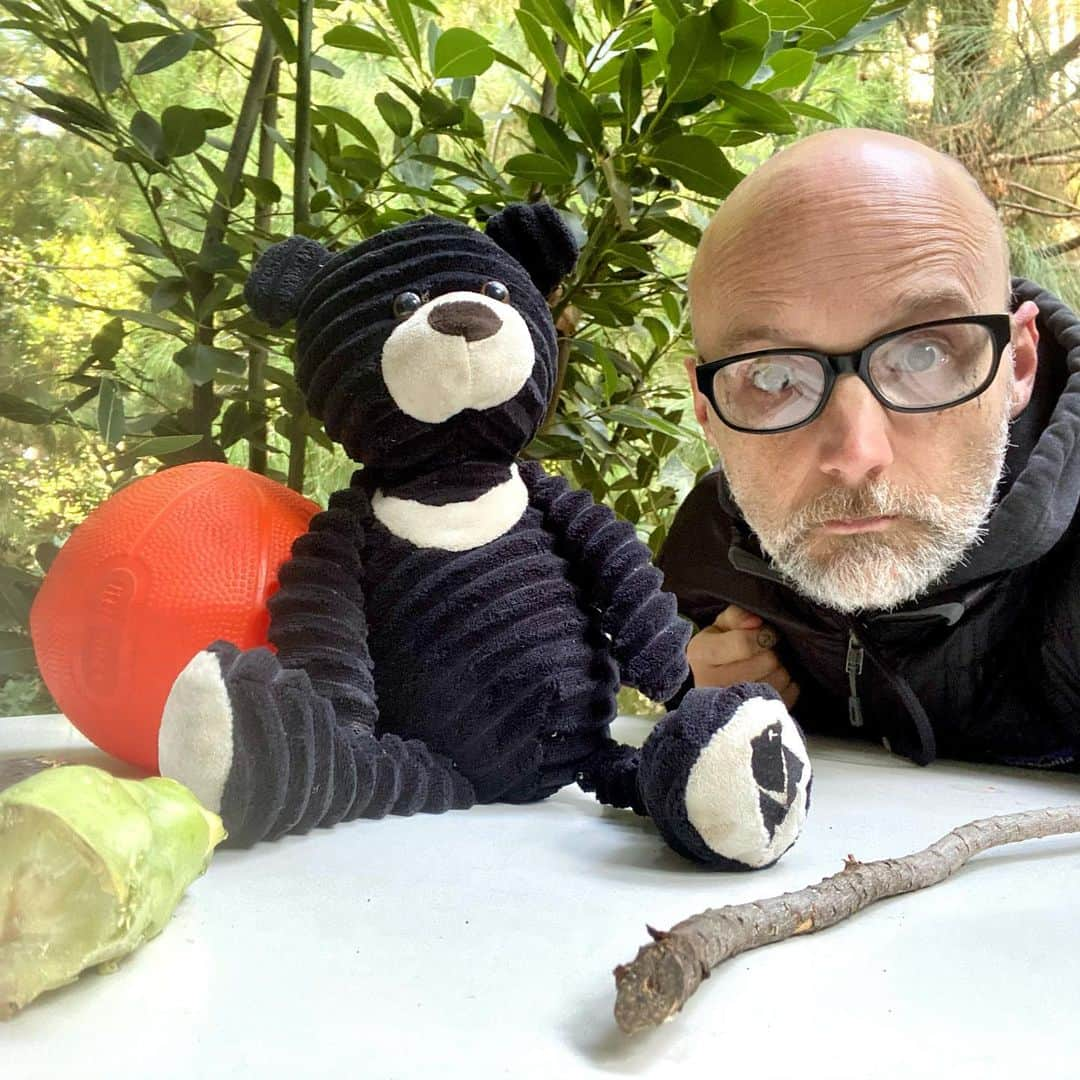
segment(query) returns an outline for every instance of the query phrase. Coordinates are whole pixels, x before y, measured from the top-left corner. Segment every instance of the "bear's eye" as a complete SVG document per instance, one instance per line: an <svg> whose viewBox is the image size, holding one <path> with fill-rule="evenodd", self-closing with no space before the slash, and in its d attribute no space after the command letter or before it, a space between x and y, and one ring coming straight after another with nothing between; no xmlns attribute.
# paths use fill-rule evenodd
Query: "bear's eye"
<svg viewBox="0 0 1080 1080"><path fill-rule="evenodd" d="M421 307L423 302L421 297L417 293L410 291L406 291L396 296L393 302L393 312L396 317L401 318L412 314Z"/></svg>
<svg viewBox="0 0 1080 1080"><path fill-rule="evenodd" d="M491 298L504 302L509 302L509 292L507 287L502 282L493 280L485 283L481 290L482 294Z"/></svg>

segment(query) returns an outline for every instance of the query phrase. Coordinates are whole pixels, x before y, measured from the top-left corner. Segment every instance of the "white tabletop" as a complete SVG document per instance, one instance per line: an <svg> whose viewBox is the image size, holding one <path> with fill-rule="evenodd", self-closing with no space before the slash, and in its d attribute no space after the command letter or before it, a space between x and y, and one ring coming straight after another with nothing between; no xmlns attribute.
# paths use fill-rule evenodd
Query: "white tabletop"
<svg viewBox="0 0 1080 1080"><path fill-rule="evenodd" d="M1077 801L1078 778L943 762L922 770L881 750L831 740L810 740L816 773L811 814L802 838L775 868L749 875L701 871L667 850L647 823L569 788L539 806L483 806L464 813L355 822L239 852L218 850L207 874L192 885L165 931L106 976L89 973L68 988L43 996L0 1029L3 1077L307 1077L574 1077L618 1074L692 1078L1075 1077L1080 1074L1080 836L1051 838L985 852L952 879L934 889L881 902L838 927L739 956L717 970L678 1017L655 1032L626 1038L613 1024L613 966L633 958L649 924L663 928L702 909L798 889L840 869L847 853L867 861L919 849L956 825L988 815ZM87 745L62 717L0 718L0 758L37 754L123 768ZM648 726L624 718L615 734L639 742Z"/></svg>

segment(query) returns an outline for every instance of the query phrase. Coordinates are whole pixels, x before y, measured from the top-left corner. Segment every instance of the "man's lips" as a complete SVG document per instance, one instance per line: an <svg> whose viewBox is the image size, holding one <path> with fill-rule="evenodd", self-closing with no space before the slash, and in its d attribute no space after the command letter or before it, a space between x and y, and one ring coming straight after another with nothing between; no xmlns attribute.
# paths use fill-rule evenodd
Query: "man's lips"
<svg viewBox="0 0 1080 1080"><path fill-rule="evenodd" d="M833 519L822 523L819 527L824 532L836 534L843 534L882 531L888 528L898 519L897 515L880 516L846 519Z"/></svg>

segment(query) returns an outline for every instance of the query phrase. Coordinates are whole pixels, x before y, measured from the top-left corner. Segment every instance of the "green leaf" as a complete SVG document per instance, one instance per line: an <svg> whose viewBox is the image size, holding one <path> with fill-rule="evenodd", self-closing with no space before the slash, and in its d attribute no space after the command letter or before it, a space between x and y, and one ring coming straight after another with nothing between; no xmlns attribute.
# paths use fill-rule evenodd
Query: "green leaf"
<svg viewBox="0 0 1080 1080"><path fill-rule="evenodd" d="M34 673L38 670L31 638L24 634L13 631L2 631L0 635L0 677Z"/></svg>
<svg viewBox="0 0 1080 1080"><path fill-rule="evenodd" d="M668 215L652 215L652 217L663 231L695 249L700 242L701 236L701 230L696 226L684 220Z"/></svg>
<svg viewBox="0 0 1080 1080"><path fill-rule="evenodd" d="M200 111L173 104L165 109L161 117L161 126L165 152L171 158L179 157L193 152L203 144L206 134L206 120Z"/></svg>
<svg viewBox="0 0 1080 1080"><path fill-rule="evenodd" d="M139 61L134 71L134 75L143 75L163 69L183 59L189 53L196 43L197 37L195 33L188 31L169 35L163 38L148 50Z"/></svg>
<svg viewBox="0 0 1080 1080"><path fill-rule="evenodd" d="M841 118L826 110L800 101L785 101L785 107L788 112L806 116L810 118L838 125L842 123Z"/></svg>
<svg viewBox="0 0 1080 1080"><path fill-rule="evenodd" d="M466 28L451 28L442 33L435 44L433 73L436 78L480 75L488 69L495 60L489 41L481 35Z"/></svg>
<svg viewBox="0 0 1080 1080"><path fill-rule="evenodd" d="M562 77L562 68L549 35L535 15L522 8L518 8L515 15L524 35L529 50L541 63L547 76L555 83Z"/></svg>
<svg viewBox="0 0 1080 1080"><path fill-rule="evenodd" d="M660 416L651 410L627 405L614 405L603 411L604 418L610 423L617 423L636 428L656 431L682 440L689 434L686 430Z"/></svg>
<svg viewBox="0 0 1080 1080"><path fill-rule="evenodd" d="M101 131L111 131L114 126L112 119L103 111L78 98L29 83L19 83L24 88L42 100L63 110L68 116L71 123Z"/></svg>
<svg viewBox="0 0 1080 1080"><path fill-rule="evenodd" d="M652 27L651 40L655 43L658 54L666 66L674 38L674 25L662 15L659 10L654 10L651 17Z"/></svg>
<svg viewBox="0 0 1080 1080"><path fill-rule="evenodd" d="M767 94L779 89L800 86L809 75L817 55L812 51L800 48L785 48L768 57L768 67L773 73L753 88Z"/></svg>
<svg viewBox="0 0 1080 1080"><path fill-rule="evenodd" d="M521 7L528 10L540 21L554 30L580 54L585 52L582 40L577 30L573 14L564 0L522 0Z"/></svg>
<svg viewBox="0 0 1080 1080"><path fill-rule="evenodd" d="M600 115L593 104L581 90L565 78L561 78L556 86L556 100L561 115L572 128L594 149L599 149L603 141L603 127Z"/></svg>
<svg viewBox="0 0 1080 1080"><path fill-rule="evenodd" d="M156 119L146 112L139 110L132 117L130 124L130 131L133 138L155 158L160 159L165 158L164 147L164 136L160 125Z"/></svg>
<svg viewBox="0 0 1080 1080"><path fill-rule="evenodd" d="M726 197L743 175L730 164L722 151L704 136L679 134L667 138L649 154L650 164L665 174L671 176L685 184L691 189L707 196Z"/></svg>
<svg viewBox="0 0 1080 1080"><path fill-rule="evenodd" d="M679 300L675 294L669 291L662 294L661 301L665 314L673 328L678 329L681 324L682 318L682 309Z"/></svg>
<svg viewBox="0 0 1080 1080"><path fill-rule="evenodd" d="M410 133L412 126L412 117L407 107L392 96L384 92L376 93L374 100L380 114L387 125L396 135L404 137Z"/></svg>
<svg viewBox="0 0 1080 1080"><path fill-rule="evenodd" d="M387 0L387 7L392 22L404 41L409 52L417 64L421 63L422 54L418 29L408 0Z"/></svg>
<svg viewBox="0 0 1080 1080"><path fill-rule="evenodd" d="M745 49L752 50L763 49L769 40L770 32L770 23L767 17L745 0L722 0L710 9L710 16L716 28L720 30L724 42L741 50Z"/></svg>
<svg viewBox="0 0 1080 1080"><path fill-rule="evenodd" d="M263 421L257 417L253 418L249 415L247 403L243 401L234 401L226 409L221 420L219 441L221 446L226 449L234 444L246 434L260 426Z"/></svg>
<svg viewBox="0 0 1080 1080"><path fill-rule="evenodd" d="M419 110L421 122L425 125L432 128L444 128L456 126L465 119L465 111L462 105L448 100L437 92L425 91L421 94L421 101Z"/></svg>
<svg viewBox="0 0 1080 1080"><path fill-rule="evenodd" d="M150 299L151 310L156 313L163 310L167 310L174 306L187 292L187 284L184 278L178 277L169 277L163 279L156 284Z"/></svg>
<svg viewBox="0 0 1080 1080"><path fill-rule="evenodd" d="M97 416L98 430L102 438L111 446L115 446L125 434L125 420L122 396L111 376L102 376L100 383Z"/></svg>
<svg viewBox="0 0 1080 1080"><path fill-rule="evenodd" d="M624 141L629 139L633 123L641 111L642 101L642 75L640 59L633 48L624 53L619 79L619 92L622 109L622 126Z"/></svg>
<svg viewBox="0 0 1080 1080"><path fill-rule="evenodd" d="M861 21L873 5L873 0L805 0L805 5L813 28L803 33L798 40L799 47L815 51L840 40Z"/></svg>
<svg viewBox="0 0 1080 1080"><path fill-rule="evenodd" d="M200 343L196 343L184 347L173 354L173 359L184 371L193 384L202 385L214 378L219 367L235 374L242 374L247 367L244 358L230 351Z"/></svg>
<svg viewBox="0 0 1080 1080"><path fill-rule="evenodd" d="M114 37L117 42L127 43L154 37L159 37L167 35L173 32L171 28L166 25L144 21L139 21L124 24L114 32Z"/></svg>
<svg viewBox="0 0 1080 1080"><path fill-rule="evenodd" d="M0 416L18 423L34 425L38 425L51 423L54 418L51 411L33 402L26 401L7 393L0 393Z"/></svg>
<svg viewBox="0 0 1080 1080"><path fill-rule="evenodd" d="M314 111L322 122L335 124L354 137L360 143L376 154L379 152L379 144L373 133L358 119L347 111L336 107L325 105L318 105Z"/></svg>
<svg viewBox="0 0 1080 1080"><path fill-rule="evenodd" d="M864 20L859 23L840 39L817 50L820 57L826 57L850 51L860 42L881 32L887 26L900 18L903 9L887 10L879 15Z"/></svg>
<svg viewBox="0 0 1080 1080"><path fill-rule="evenodd" d="M99 329L91 341L91 354L99 362L107 361L117 354L122 344L124 333L123 320L119 318L112 318Z"/></svg>
<svg viewBox="0 0 1080 1080"><path fill-rule="evenodd" d="M509 174L540 182L550 186L561 186L570 183L573 177L562 162L542 154L526 153L512 157L505 162L504 168Z"/></svg>
<svg viewBox="0 0 1080 1080"><path fill-rule="evenodd" d="M284 60L290 64L296 63L298 56L297 44L291 30L271 0L240 0L238 6L256 19L269 30Z"/></svg>
<svg viewBox="0 0 1080 1080"><path fill-rule="evenodd" d="M667 57L667 77L666 92L668 99L675 102L695 100L709 94L717 79L717 73L730 50L722 42L715 26L707 14L695 14L681 20L676 28L674 39Z"/></svg>
<svg viewBox="0 0 1080 1080"><path fill-rule="evenodd" d="M160 330L179 335L182 331L182 327L177 323L153 314L133 309L117 309L114 313L123 319L134 322L145 327Z"/></svg>
<svg viewBox="0 0 1080 1080"><path fill-rule="evenodd" d="M311 68L313 72L320 72L337 79L343 78L345 74L343 69L320 54L316 54L311 57Z"/></svg>
<svg viewBox="0 0 1080 1080"><path fill-rule="evenodd" d="M273 181L269 179L245 174L242 178L242 183L250 191L257 201L264 203L275 203L280 201L283 196L280 187Z"/></svg>
<svg viewBox="0 0 1080 1080"><path fill-rule="evenodd" d="M381 178L383 171L380 160L365 149L357 146L350 146L345 148L346 153L339 157L332 157L328 164L333 169L338 170L363 185L375 183Z"/></svg>
<svg viewBox="0 0 1080 1080"><path fill-rule="evenodd" d="M146 237L118 227L117 231L128 243L131 248L139 254L153 258L167 258L161 247Z"/></svg>
<svg viewBox="0 0 1080 1080"><path fill-rule="evenodd" d="M127 451L135 457L155 456L160 457L187 449L194 446L202 440L202 436L198 434L167 436L150 438L139 443Z"/></svg>
<svg viewBox="0 0 1080 1080"><path fill-rule="evenodd" d="M769 18L770 27L773 32L782 32L798 28L811 22L810 16L805 6L795 0L753 0L754 6Z"/></svg>
<svg viewBox="0 0 1080 1080"><path fill-rule="evenodd" d="M575 144L566 134L563 128L550 119L534 112L529 112L526 119L528 130L538 150L547 156L554 158L563 163L572 175L576 172L578 160L578 148L581 144Z"/></svg>
<svg viewBox="0 0 1080 1080"><path fill-rule="evenodd" d="M351 24L347 24L331 28L324 36L324 44L352 51L396 57L400 55L396 46L390 41L372 32Z"/></svg>
<svg viewBox="0 0 1080 1080"><path fill-rule="evenodd" d="M118 88L122 81L122 69L116 42L106 19L99 15L87 26L86 39L89 71L96 86L106 95L110 94Z"/></svg>
<svg viewBox="0 0 1080 1080"><path fill-rule="evenodd" d="M768 95L757 90L747 89L730 82L723 82L716 87L717 98L725 101L725 108L704 118L710 123L734 127L752 127L756 130L785 134L794 133L797 129L789 114L784 107Z"/></svg>
<svg viewBox="0 0 1080 1080"><path fill-rule="evenodd" d="M239 252L227 243L219 241L204 244L195 261L197 266L209 273L214 273L225 270L237 265L239 261Z"/></svg>
<svg viewBox="0 0 1080 1080"><path fill-rule="evenodd" d="M493 47L492 52L494 59L501 64L510 68L527 78L531 77L531 72L512 57L505 53Z"/></svg>

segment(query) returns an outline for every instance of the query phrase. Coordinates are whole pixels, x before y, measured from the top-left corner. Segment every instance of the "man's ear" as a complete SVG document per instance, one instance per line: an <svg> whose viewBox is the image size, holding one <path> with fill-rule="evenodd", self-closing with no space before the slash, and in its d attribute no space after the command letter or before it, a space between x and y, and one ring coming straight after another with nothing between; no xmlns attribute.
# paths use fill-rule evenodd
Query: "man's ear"
<svg viewBox="0 0 1080 1080"><path fill-rule="evenodd" d="M1025 301L1012 315L1012 332L1011 345L1013 368L1013 384L1010 416L1013 420L1020 415L1030 401L1037 369L1039 333L1036 322L1039 310L1035 301Z"/></svg>
<svg viewBox="0 0 1080 1080"><path fill-rule="evenodd" d="M709 423L709 411L711 407L705 395L701 393L697 386L695 370L696 366L696 357L692 356L684 357L684 363L691 390L694 412L700 426L707 441L711 441Z"/></svg>

